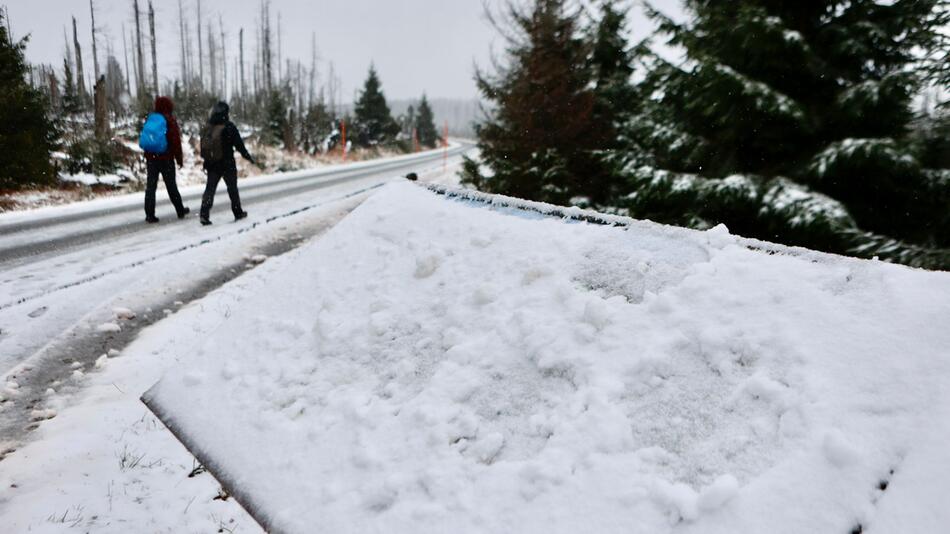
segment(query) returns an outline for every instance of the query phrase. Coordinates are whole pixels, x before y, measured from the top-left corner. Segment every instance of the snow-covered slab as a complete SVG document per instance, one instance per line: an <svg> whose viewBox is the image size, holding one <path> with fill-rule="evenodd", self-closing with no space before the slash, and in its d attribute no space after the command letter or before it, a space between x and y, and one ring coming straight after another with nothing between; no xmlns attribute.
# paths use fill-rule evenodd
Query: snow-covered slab
<svg viewBox="0 0 950 534"><path fill-rule="evenodd" d="M950 327L950 275L775 247L754 247L721 229L697 232L614 218L590 225L579 211L544 217L547 207L507 201L480 202L465 194L449 198L410 184L393 184L381 190L323 238L307 246L197 348L197 362L166 375L143 399L265 526L275 532L523 532L881 533L942 532L950 522Z"/></svg>

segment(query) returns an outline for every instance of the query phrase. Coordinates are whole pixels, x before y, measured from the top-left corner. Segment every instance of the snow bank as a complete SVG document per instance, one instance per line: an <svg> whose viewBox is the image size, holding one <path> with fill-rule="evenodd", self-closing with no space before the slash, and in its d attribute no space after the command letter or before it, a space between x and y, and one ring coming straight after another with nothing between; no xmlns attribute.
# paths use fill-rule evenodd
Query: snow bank
<svg viewBox="0 0 950 534"><path fill-rule="evenodd" d="M118 186L119 184L128 182L136 179L135 175L131 172L123 169L114 174L95 175L90 173L81 173L72 175L68 174L64 174L60 175L60 180L64 182L75 182L90 186L95 185L99 185Z"/></svg>
<svg viewBox="0 0 950 534"><path fill-rule="evenodd" d="M939 532L950 522L950 457L945 453L950 431L950 275L819 254L799 255L776 245L764 254L720 227L701 233L642 223L598 225L549 218L502 203L492 207L460 197L450 201L409 183L385 187L323 238L309 245L197 349L196 363L171 372L144 396L271 530L290 532L693 532L848 533Z"/></svg>

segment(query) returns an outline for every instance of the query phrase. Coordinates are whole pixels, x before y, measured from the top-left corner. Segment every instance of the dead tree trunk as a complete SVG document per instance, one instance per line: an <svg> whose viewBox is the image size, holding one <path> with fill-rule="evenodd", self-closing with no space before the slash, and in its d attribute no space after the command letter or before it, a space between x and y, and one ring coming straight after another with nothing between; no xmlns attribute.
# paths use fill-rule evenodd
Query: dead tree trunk
<svg viewBox="0 0 950 534"><path fill-rule="evenodd" d="M216 60L216 52L215 48L214 35L210 22L208 25L208 54L209 62L210 84L210 89L212 93L217 92Z"/></svg>
<svg viewBox="0 0 950 534"><path fill-rule="evenodd" d="M152 70L152 78L153 92L155 96L159 96L159 88L157 68L157 55L156 44L155 21L153 6L151 0L149 0L149 19L151 48Z"/></svg>
<svg viewBox="0 0 950 534"><path fill-rule="evenodd" d="M302 64L297 60L296 84L298 96L297 102L298 100L297 108L301 113L301 117L303 116L305 93L303 89L302 72Z"/></svg>
<svg viewBox="0 0 950 534"><path fill-rule="evenodd" d="M263 69L264 87L265 91L270 91L273 87L273 72L272 49L272 36L270 22L270 7L269 2L264 4L262 38L263 36Z"/></svg>
<svg viewBox="0 0 950 534"><path fill-rule="evenodd" d="M189 86L186 50L186 37L182 1L178 0L179 14L179 29L181 53L181 77L185 93L187 94L189 90Z"/></svg>
<svg viewBox="0 0 950 534"><path fill-rule="evenodd" d="M131 61L131 66L132 68L129 74L130 80L134 78L134 85L138 91L139 86L138 73L139 72L138 67L137 58L134 50L130 53ZM135 37L134 32L130 31L128 36L130 44L134 45L135 41ZM130 90L129 94L131 97L132 93Z"/></svg>
<svg viewBox="0 0 950 534"><path fill-rule="evenodd" d="M219 16L220 41L221 53L221 64L222 68L221 72L222 78L221 82L222 88L221 96L224 100L228 100L228 83L227 66L226 43L225 35L222 18Z"/></svg>
<svg viewBox="0 0 950 534"><path fill-rule="evenodd" d="M131 85L130 87L131 72L129 69L129 59L127 39L125 27L123 23L122 27L123 41L124 58L126 78L126 93L131 94Z"/></svg>
<svg viewBox="0 0 950 534"><path fill-rule="evenodd" d="M239 89L242 105L242 113L243 111L243 103L247 96L247 91L245 79L244 50L244 30L242 27L239 32L239 64L240 76Z"/></svg>
<svg viewBox="0 0 950 534"><path fill-rule="evenodd" d="M294 135L294 128L296 121L295 111L292 108L289 113L288 118L285 122L283 133L283 139L286 151L293 153L296 152L296 145Z"/></svg>
<svg viewBox="0 0 950 534"><path fill-rule="evenodd" d="M101 76L96 83L94 89L94 106L95 136L98 141L103 142L108 141L110 136L110 130L108 116L107 94L105 76Z"/></svg>
<svg viewBox="0 0 950 534"><path fill-rule="evenodd" d="M204 82L203 67L203 46L201 28L201 1L198 0L197 5L197 27L198 49L198 57L199 79L199 87L203 87Z"/></svg>
<svg viewBox="0 0 950 534"><path fill-rule="evenodd" d="M311 67L309 75L308 107L313 106L315 94L316 75L317 67L317 54L316 37L315 33L312 33L312 56Z"/></svg>
<svg viewBox="0 0 950 534"><path fill-rule="evenodd" d="M73 59L72 58L72 46L68 39L66 27L64 25L63 29L64 45L64 54L65 60L70 64L70 70L72 70Z"/></svg>
<svg viewBox="0 0 950 534"><path fill-rule="evenodd" d="M144 89L146 85L144 71L144 58L142 46L141 32L140 13L138 2L138 0L133 0L134 9L137 55L137 97L141 100L144 95Z"/></svg>
<svg viewBox="0 0 950 534"><path fill-rule="evenodd" d="M196 91L194 84L195 82L195 78L194 74L196 69L194 61L194 50L193 35L191 31L191 27L189 21L185 20L184 26L185 30L186 61L187 62L188 82L192 92Z"/></svg>
<svg viewBox="0 0 950 534"><path fill-rule="evenodd" d="M50 102L54 109L58 109L61 105L61 101L58 78L56 76L55 72L51 71L47 73L48 86L49 85Z"/></svg>
<svg viewBox="0 0 950 534"><path fill-rule="evenodd" d="M94 71L95 79L98 79L100 75L100 71L97 52L96 36L95 15L94 4L93 0L90 0L91 25L92 43L92 51L94 63Z"/></svg>
<svg viewBox="0 0 950 534"><path fill-rule="evenodd" d="M85 103L87 100L87 94L84 82L84 74L83 70L81 46L78 39L76 19L73 16L72 20L73 28L73 37L76 59L76 80L79 98L81 102Z"/></svg>

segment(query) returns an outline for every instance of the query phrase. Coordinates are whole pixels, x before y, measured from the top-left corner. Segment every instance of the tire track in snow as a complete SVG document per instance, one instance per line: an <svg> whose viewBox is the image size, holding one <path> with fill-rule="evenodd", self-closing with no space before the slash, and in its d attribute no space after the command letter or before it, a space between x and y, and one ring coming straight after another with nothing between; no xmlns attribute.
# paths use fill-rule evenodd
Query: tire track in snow
<svg viewBox="0 0 950 534"><path fill-rule="evenodd" d="M24 443L29 433L38 428L47 417L37 416L36 412L43 412L49 397L47 390L53 387L57 398L73 396L83 389L82 383L72 379L75 371L91 371L100 355L123 350L136 339L142 331L166 318L165 310L177 309L198 300L257 266L242 260L222 267L202 279L194 281L180 293L175 292L143 305L153 310L132 321L120 321L124 327L117 331L90 331L91 319L100 308L91 311L66 331L18 365L1 375L0 386L11 380L19 385L17 395L0 402L0 462ZM157 256L147 261L152 261L248 232L257 227L335 203L342 204L338 210L308 224L308 232L297 232L253 250L269 257L276 257L293 250L305 242L328 231L363 201L359 198L384 184L380 183L324 202L302 207L230 233ZM148 262L144 260L125 268L131 268ZM99 274L96 280L117 270Z"/></svg>

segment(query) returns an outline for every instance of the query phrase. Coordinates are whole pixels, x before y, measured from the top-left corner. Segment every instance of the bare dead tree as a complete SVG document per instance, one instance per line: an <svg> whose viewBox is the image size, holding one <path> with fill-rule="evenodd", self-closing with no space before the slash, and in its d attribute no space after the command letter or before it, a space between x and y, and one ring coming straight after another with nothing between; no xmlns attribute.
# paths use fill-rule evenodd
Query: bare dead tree
<svg viewBox="0 0 950 534"><path fill-rule="evenodd" d="M69 42L66 28L64 25L63 29L64 45L64 57L66 62L69 66L71 72L73 69L73 65L72 44Z"/></svg>
<svg viewBox="0 0 950 534"><path fill-rule="evenodd" d="M222 97L227 100L228 98L228 87L227 64L226 43L225 30L224 32L223 20L219 14L220 45L221 51L221 64L222 68L221 72L222 78Z"/></svg>
<svg viewBox="0 0 950 534"><path fill-rule="evenodd" d="M137 92L140 85L138 77L139 69L137 61L137 57L134 51L130 55L132 63L132 69L129 75L130 80L133 76L135 80L135 85ZM135 40L135 35L130 29L129 36L129 41L134 44ZM130 95L132 94L130 90Z"/></svg>
<svg viewBox="0 0 950 534"><path fill-rule="evenodd" d="M73 16L72 20L73 28L73 41L76 59L76 82L80 101L85 102L87 98L87 94L84 80L84 76L81 47L78 38L76 19Z"/></svg>
<svg viewBox="0 0 950 534"><path fill-rule="evenodd" d="M108 118L108 103L105 76L100 76L94 86L94 112L95 138L101 142L107 141L110 136L110 130Z"/></svg>
<svg viewBox="0 0 950 534"><path fill-rule="evenodd" d="M270 21L270 1L264 2L265 9L263 19L263 29L264 55L263 59L264 79L265 90L270 91L273 87L273 64L272 41L272 33Z"/></svg>
<svg viewBox="0 0 950 534"><path fill-rule="evenodd" d="M127 39L126 32L126 28L123 22L122 28L125 71L126 93L131 94L131 90L130 81L131 76L129 68L129 59Z"/></svg>
<svg viewBox="0 0 950 534"><path fill-rule="evenodd" d="M260 67L263 55L261 42L262 38L261 26L255 25L255 31L256 43L255 58L252 66L253 82L253 88L255 96L260 94L262 82L261 81L261 71Z"/></svg>
<svg viewBox="0 0 950 534"><path fill-rule="evenodd" d="M210 80L210 89L213 93L217 91L216 62L216 52L215 47L214 34L211 23L209 23L207 32L208 36L208 53Z"/></svg>
<svg viewBox="0 0 950 534"><path fill-rule="evenodd" d="M155 16L152 1L149 0L149 21L151 40L152 75L153 87L154 96L159 96L159 88L157 66L156 34L155 31Z"/></svg>
<svg viewBox="0 0 950 534"><path fill-rule="evenodd" d="M312 51L311 66L309 74L308 106L308 107L313 106L315 94L315 89L317 73L317 48L315 31L312 34Z"/></svg>
<svg viewBox="0 0 950 534"><path fill-rule="evenodd" d="M282 14L279 10L278 13L277 45L278 83L281 84L284 78L284 73L281 71L283 63L282 62ZM286 75L289 77L289 71Z"/></svg>
<svg viewBox="0 0 950 534"><path fill-rule="evenodd" d="M46 71L46 76L49 88L49 94L50 102L55 108L59 108L61 104L61 99L58 79L54 71L50 70Z"/></svg>
<svg viewBox="0 0 950 534"><path fill-rule="evenodd" d="M186 50L186 36L182 1L178 0L179 14L179 30L181 54L181 77L185 92L188 93L189 86Z"/></svg>
<svg viewBox="0 0 950 534"><path fill-rule="evenodd" d="M189 88L190 86L191 88L194 81L195 68L194 61L194 51L193 34L191 31L191 26L189 20L186 19L184 23L185 33L186 58Z"/></svg>
<svg viewBox="0 0 950 534"><path fill-rule="evenodd" d="M255 94L259 94L264 90L266 83L264 71L265 57L264 31L265 27L264 12L264 5L263 0L261 1L260 20L260 24L257 30L257 46L258 46L256 62L257 64L259 87L256 89Z"/></svg>
<svg viewBox="0 0 950 534"><path fill-rule="evenodd" d="M328 67L328 70L326 86L326 90L328 97L328 106L332 116L336 118L339 112L338 106L340 89L338 79L335 70L334 64L331 60Z"/></svg>
<svg viewBox="0 0 950 534"><path fill-rule="evenodd" d="M90 0L91 27L92 41L92 51L94 63L94 71L95 79L98 79L100 75L100 71L97 52L96 26L95 23L95 14L94 1Z"/></svg>
<svg viewBox="0 0 950 534"><path fill-rule="evenodd" d="M302 86L302 65L299 59L296 63L297 67L296 72L297 102L297 109L301 111L301 114L304 107L304 100L306 94Z"/></svg>
<svg viewBox="0 0 950 534"><path fill-rule="evenodd" d="M297 152L296 143L294 133L294 127L296 123L296 116L295 111L291 109L285 122L283 130L283 135L284 147L286 151L293 153Z"/></svg>
<svg viewBox="0 0 950 534"><path fill-rule="evenodd" d="M199 87L203 87L204 82L203 59L203 47L201 23L201 0L197 0L197 30L198 52Z"/></svg>
<svg viewBox="0 0 950 534"><path fill-rule="evenodd" d="M242 103L243 108L243 102L247 95L247 90L245 78L244 45L244 30L242 26L239 32L239 65L240 75L239 90Z"/></svg>
<svg viewBox="0 0 950 534"><path fill-rule="evenodd" d="M140 13L138 0L133 0L136 39L137 55L137 95L140 99L143 95L145 87L144 60L142 45L141 30Z"/></svg>

